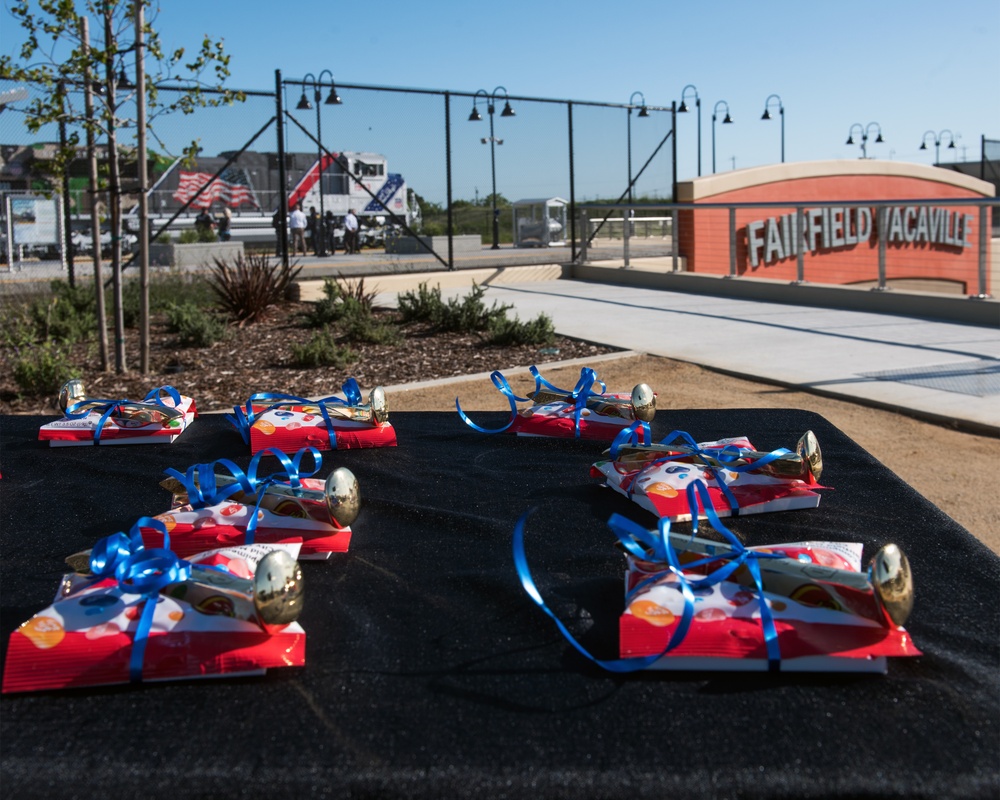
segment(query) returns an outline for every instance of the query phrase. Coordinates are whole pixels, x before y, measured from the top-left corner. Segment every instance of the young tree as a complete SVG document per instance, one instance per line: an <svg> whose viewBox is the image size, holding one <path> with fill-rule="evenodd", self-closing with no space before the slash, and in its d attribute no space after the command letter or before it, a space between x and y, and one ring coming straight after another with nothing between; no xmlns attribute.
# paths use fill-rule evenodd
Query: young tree
<svg viewBox="0 0 1000 800"><path fill-rule="evenodd" d="M123 128L144 147L147 133L155 137L155 119L173 112L191 114L199 107L227 105L244 100L243 93L225 88L230 59L222 44L205 35L197 51L189 56L183 47L166 54L155 31L155 13L151 19L152 0L14 0L9 10L26 34L18 55L0 55L0 78L31 84L36 90L25 111L25 126L34 133L55 122L69 132L50 169L53 182L58 184L76 153L82 131L89 141L102 140L106 143L107 168L104 186L112 244L111 258L114 293L115 367L118 373L126 371L121 276L123 199L134 192L145 193L149 186L124 187L122 179L122 160L128 156L145 162L145 153L118 143ZM148 287L143 283L143 354L148 353ZM100 288L100 248L95 238L95 277ZM95 42L89 42L88 21L94 19ZM196 140L184 151L189 158L198 151ZM143 97L137 97L137 83L144 87ZM96 213L97 197L92 197L92 213ZM145 219L139 229L149 230ZM130 70L137 80L128 79ZM139 243L145 250L148 240Z"/></svg>

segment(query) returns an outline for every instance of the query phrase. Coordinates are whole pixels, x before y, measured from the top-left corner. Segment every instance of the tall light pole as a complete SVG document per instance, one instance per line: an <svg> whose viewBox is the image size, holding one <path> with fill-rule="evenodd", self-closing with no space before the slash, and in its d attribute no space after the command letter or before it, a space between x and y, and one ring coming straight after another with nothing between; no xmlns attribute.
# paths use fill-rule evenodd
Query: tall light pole
<svg viewBox="0 0 1000 800"><path fill-rule="evenodd" d="M306 96L305 91L306 79L313 86L313 99L315 103L317 126L318 167L318 178L320 213L319 223L314 226L314 234L317 238L315 244L317 256L328 256L325 246L325 213L323 179L323 154L320 105L322 81L325 74L330 74L330 92L324 103L330 105L342 104L342 100L336 92L334 79L331 70L325 69L319 73L318 79L309 72L303 79L303 88L302 95L296 107L300 110L312 109L312 105Z"/></svg>
<svg viewBox="0 0 1000 800"><path fill-rule="evenodd" d="M732 124L733 120L730 114L728 103L723 100L719 100L714 107L712 117L712 171L714 175L716 171L716 155L715 132L715 125L720 107L725 107L725 116L721 123L726 124Z"/></svg>
<svg viewBox="0 0 1000 800"><path fill-rule="evenodd" d="M863 126L859 123L854 123L849 130L849 135L846 144L851 145L855 144L853 136L855 128L859 130L861 134L860 144L862 151L862 159L867 159L867 142L869 137L869 133L873 127L877 130L877 136L874 143L884 143L884 141L879 123L875 122L870 122L867 126Z"/></svg>
<svg viewBox="0 0 1000 800"><path fill-rule="evenodd" d="M629 204L631 205L633 201L631 150L631 117L634 101L637 95L641 98L641 104L638 116L644 118L650 116L645 101L644 96L641 92L637 91L630 96L627 112L627 151L628 173L628 194Z"/></svg>
<svg viewBox="0 0 1000 800"><path fill-rule="evenodd" d="M769 108L772 100L776 100L779 108L779 112L781 120L781 163L785 163L785 131L784 108L780 96L776 94L770 94L765 101L765 108L761 120L768 120L772 119Z"/></svg>
<svg viewBox="0 0 1000 800"><path fill-rule="evenodd" d="M686 101L688 90L691 90L695 99L698 119L697 128L697 175L700 177L702 173L702 157L701 142L702 138L701 127L701 107L700 98L695 86L689 84L682 89L682 93L680 105L677 109L678 113L685 113L689 111Z"/></svg>
<svg viewBox="0 0 1000 800"><path fill-rule="evenodd" d="M492 212L492 234L493 238L492 249L499 249L499 210L497 206L496 178L495 165L495 145L502 145L503 140L495 137L494 126L494 116L497 93L502 91L505 104L501 113L501 117L512 117L516 115L510 105L506 89L498 85L490 95L484 90L478 90L474 96L473 108L468 119L470 121L481 121L482 119L477 107L478 98L481 94L487 100L487 108L490 121L490 135L488 139L482 137L481 142L490 144L491 158L492 194L491 198Z"/></svg>
<svg viewBox="0 0 1000 800"><path fill-rule="evenodd" d="M933 130L926 131L923 136L920 150L927 150L926 139L929 133L934 138L935 152L935 164L940 163L939 150L943 139L943 135L947 133L950 139L948 149L956 149L954 137L949 129L944 129L936 134Z"/></svg>

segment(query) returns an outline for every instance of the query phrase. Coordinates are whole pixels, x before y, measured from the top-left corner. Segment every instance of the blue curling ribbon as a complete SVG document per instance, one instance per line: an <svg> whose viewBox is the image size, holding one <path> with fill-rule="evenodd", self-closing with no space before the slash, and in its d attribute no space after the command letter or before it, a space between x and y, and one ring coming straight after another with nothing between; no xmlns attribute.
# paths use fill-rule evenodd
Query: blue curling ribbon
<svg viewBox="0 0 1000 800"><path fill-rule="evenodd" d="M567 390L557 387L542 377L536 366L532 365L529 370L535 380L535 392L540 391L543 387L556 394L564 395L574 407L574 429L576 438L581 435L580 424L582 413L591 397L599 398L606 390L606 385L597 379L596 372L591 368L581 368L581 376L573 390ZM494 371L490 376L492 382L508 400L511 412L510 418L506 425L495 429L484 428L471 421L463 411L456 396L456 409L461 419L472 428L483 433L500 433L507 430L514 423L517 413L516 402L528 402L530 398L515 395L507 380L500 371ZM591 387L596 384L601 388L600 392L592 391Z"/></svg>
<svg viewBox="0 0 1000 800"><path fill-rule="evenodd" d="M670 539L670 521L666 518L660 518L657 531L651 531L615 513L607 522L627 551L637 558L663 564L666 570L676 575L684 601L684 608L679 623L662 651L657 655L608 660L596 658L583 647L545 603L530 574L524 548L524 527L530 511L521 516L515 527L513 539L513 553L516 570L523 587L531 599L555 622L558 629L574 648L589 660L610 672L627 673L646 669L680 644L687 634L694 612L694 589L711 586L727 579L742 566L746 566L754 581L770 671L780 671L780 650L773 616L765 598L758 559L781 557L777 554L761 553L747 549L723 524L714 509L705 484L696 480L687 487L687 496L693 517L692 538L697 533L699 497L710 523L726 540L732 548L688 563L688 570L722 560L724 565L705 576L694 576L687 574ZM639 583L626 597L626 606L636 594L650 584L662 579L659 574Z"/></svg>
<svg viewBox="0 0 1000 800"><path fill-rule="evenodd" d="M151 628L160 591L168 585L190 579L192 566L189 562L182 560L169 549L169 534L164 522L148 517L141 517L132 527L129 535L119 532L99 540L92 549L90 565L92 573L100 577L114 577L122 594L140 594L145 602L135 631L129 665L130 681L141 683L145 649ZM141 531L142 527L158 529L164 537L164 546L160 548L145 548L142 542Z"/></svg>
<svg viewBox="0 0 1000 800"><path fill-rule="evenodd" d="M66 419L81 419L96 411L100 411L102 415L94 431L94 444L100 444L102 432L107 420L121 410L124 404L134 402L127 399L114 400L110 399L92 399L88 398L66 407L64 414ZM180 404L180 394L174 387L165 385L150 391L139 404L152 407L177 408ZM163 400L164 394L175 403L173 407L167 405Z"/></svg>
<svg viewBox="0 0 1000 800"><path fill-rule="evenodd" d="M319 408L329 439L331 449L336 449L336 436L327 405L358 405L362 403L362 396L356 379L351 377L340 387L346 398L330 396L315 400L288 394L264 392L251 395L244 407L234 406L234 414L224 416L241 435L245 443L250 444L250 430L255 422L264 414L285 406L315 406ZM254 405L267 407L260 411L254 411Z"/></svg>
<svg viewBox="0 0 1000 800"><path fill-rule="evenodd" d="M300 450L291 458L278 448L264 448L254 455L245 472L230 459L220 459L213 462L193 465L183 473L169 467L164 473L178 480L184 486L191 508L202 508L220 503L241 492L258 497L248 520L245 537L245 544L253 544L257 525L257 514L264 497L264 491L269 485L281 482L296 488L301 487L301 479L310 477L318 472L322 464L322 455L316 448L308 447ZM265 476L258 476L260 461L266 454L277 457L283 468ZM223 467L236 482L226 485L218 485L216 470L219 466ZM313 469L309 471L302 470L301 461L307 454L313 458Z"/></svg>

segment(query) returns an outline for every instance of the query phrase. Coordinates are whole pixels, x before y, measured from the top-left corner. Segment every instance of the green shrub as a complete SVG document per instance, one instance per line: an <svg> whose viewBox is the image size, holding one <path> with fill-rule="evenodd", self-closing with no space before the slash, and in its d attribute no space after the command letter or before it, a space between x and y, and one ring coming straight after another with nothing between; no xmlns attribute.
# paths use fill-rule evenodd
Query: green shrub
<svg viewBox="0 0 1000 800"><path fill-rule="evenodd" d="M200 347L207 347L226 338L228 331L225 321L212 312L192 302L172 303L165 309L168 323L168 328L179 335L179 341L183 346Z"/></svg>
<svg viewBox="0 0 1000 800"><path fill-rule="evenodd" d="M525 323L518 318L510 319L505 317L492 320L486 336L489 343L502 346L517 345L532 345L549 344L554 341L555 333L552 321L546 314L542 313L535 319Z"/></svg>
<svg viewBox="0 0 1000 800"><path fill-rule="evenodd" d="M376 322L371 310L352 297L347 297L342 304L342 313L339 325L345 339L352 342L391 345L398 344L402 337L401 332L393 325Z"/></svg>
<svg viewBox="0 0 1000 800"><path fill-rule="evenodd" d="M409 291L398 294L397 299L397 305L403 323L423 321L430 321L443 315L445 306L442 297L440 285L429 290L427 282L419 283L417 292Z"/></svg>
<svg viewBox="0 0 1000 800"><path fill-rule="evenodd" d="M292 365L301 368L334 367L345 371L356 359L356 354L348 348L342 347L338 344L334 335L329 329L325 329L312 335L310 339L303 345L292 344L291 348L292 352Z"/></svg>
<svg viewBox="0 0 1000 800"><path fill-rule="evenodd" d="M165 310L176 303L178 297L184 297L184 303L209 308L215 306L215 296L206 280L201 276L184 273L178 270L172 270L165 272L158 272L151 276L149 284L149 306L151 314ZM141 282L136 278L125 282L123 286L123 316L126 327L135 328L140 324Z"/></svg>
<svg viewBox="0 0 1000 800"><path fill-rule="evenodd" d="M159 244L167 244L171 243L171 237L169 233L165 231L155 238L154 243Z"/></svg>
<svg viewBox="0 0 1000 800"><path fill-rule="evenodd" d="M337 282L330 278L325 278L323 287L324 297L312 304L311 309L304 314L304 323L306 327L322 328L340 320L343 315L343 296Z"/></svg>
<svg viewBox="0 0 1000 800"><path fill-rule="evenodd" d="M211 228L197 228L196 231L197 236L196 241L200 243L213 243L218 241L218 237L215 231Z"/></svg>
<svg viewBox="0 0 1000 800"><path fill-rule="evenodd" d="M93 286L81 284L74 287L61 280L55 280L50 283L52 292L50 297L36 300L31 307L31 314L34 321L38 340L43 341L53 340L68 343L86 340L96 329L96 303Z"/></svg>
<svg viewBox="0 0 1000 800"><path fill-rule="evenodd" d="M488 330L495 320L504 319L508 310L512 309L513 305L500 305L496 300L491 308L487 308L482 300L486 290L473 282L472 291L462 299L452 298L444 305L439 318L432 317L431 322L438 329L444 331L475 332Z"/></svg>
<svg viewBox="0 0 1000 800"><path fill-rule="evenodd" d="M22 392L27 395L38 396L57 393L62 386L73 377L78 377L78 372L71 366L68 350L55 341L46 341L39 345L22 349L13 360L13 372L15 381Z"/></svg>
<svg viewBox="0 0 1000 800"><path fill-rule="evenodd" d="M270 307L284 301L295 278L302 269L293 265L286 266L279 260L265 254L238 254L231 264L223 259L215 258L208 281L217 298L219 305L234 319L241 324L252 323L265 315Z"/></svg>
<svg viewBox="0 0 1000 800"><path fill-rule="evenodd" d="M30 305L23 303L6 301L0 304L0 345L15 348L20 348L33 344L37 339L37 330Z"/></svg>
<svg viewBox="0 0 1000 800"><path fill-rule="evenodd" d="M200 240L198 231L193 228L189 228L181 231L178 237L178 243L183 244L187 244L198 243Z"/></svg>

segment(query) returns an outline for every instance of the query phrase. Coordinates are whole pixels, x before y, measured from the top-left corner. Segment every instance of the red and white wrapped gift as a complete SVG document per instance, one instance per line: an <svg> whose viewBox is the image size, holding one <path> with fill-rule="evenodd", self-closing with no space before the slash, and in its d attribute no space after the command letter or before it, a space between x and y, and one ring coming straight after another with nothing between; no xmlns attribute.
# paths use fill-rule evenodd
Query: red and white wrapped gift
<svg viewBox="0 0 1000 800"><path fill-rule="evenodd" d="M721 517L818 507L821 497L817 490L827 488L819 484L815 469L808 458L783 448L765 454L757 452L747 437L735 437L699 443L683 432L672 432L667 442L652 446L616 441L607 452L608 458L593 464L589 474L655 515L675 521L691 520L691 509L685 495L688 486L697 481L706 486L716 513Z"/></svg>
<svg viewBox="0 0 1000 800"><path fill-rule="evenodd" d="M150 391L142 401L94 399L77 396L74 401L64 406L64 418L41 426L38 439L54 447L72 446L170 443L183 433L197 415L194 399L179 393L173 386L162 386Z"/></svg>
<svg viewBox="0 0 1000 800"><path fill-rule="evenodd" d="M473 422L461 408L460 401L456 397L456 409L461 419L472 428L483 433L509 432L522 436L531 436L612 441L624 430L638 421L650 422L655 414L655 393L645 384L637 384L631 392L608 392L605 385L591 368L582 367L580 380L572 390L560 389L544 379L534 365L528 368L535 379L535 389L525 397L516 396L502 372L494 371L491 375L491 381L508 400L510 407L510 420L500 428L485 428ZM531 403L519 409L516 403Z"/></svg>
<svg viewBox="0 0 1000 800"><path fill-rule="evenodd" d="M256 393L250 397L244 407L237 406L227 418L239 432L254 454L269 447L291 453L307 447L323 450L397 446L395 430L389 421L384 392L381 387L375 387L369 394L368 402L364 403L356 380L351 378L341 387L345 397L332 396L314 400L281 393Z"/></svg>
<svg viewBox="0 0 1000 800"><path fill-rule="evenodd" d="M352 538L350 523L357 515L361 502L356 478L347 468L338 468L326 479L309 477L321 468L322 456L314 448L305 448L291 458L282 452L268 448L256 454L245 473L228 460L195 465L185 471L167 470L169 478L161 484L173 492L172 509L154 517L169 533L173 549L182 557L211 548L255 543L270 544L301 543L299 558L303 560L326 560L334 553L347 552ZM257 474L261 459L269 454L278 457L284 469L263 477ZM142 540L147 547L160 547L162 536L155 527L142 527ZM315 466L309 474L302 473L301 460L307 453L313 457ZM216 475L216 467L225 469L228 474Z"/></svg>
<svg viewBox="0 0 1000 800"><path fill-rule="evenodd" d="M301 603L301 574L295 562L297 546L258 546L214 551L183 561L168 550L146 550L136 541L134 528L131 543L122 533L111 558L91 557L91 565L102 564L99 570L66 574L52 604L32 617L10 635L1 691L7 693L183 679L260 675L273 668L305 665L306 635L299 623L278 617L297 616L298 610L281 609L276 616L265 609L272 602L267 575L256 581L257 565L264 562L269 570L279 563L287 570L286 585L296 582L294 603Z"/></svg>
<svg viewBox="0 0 1000 800"><path fill-rule="evenodd" d="M913 590L909 562L895 545L885 545L875 555L867 572L861 572L862 545L855 543L805 542L749 548L743 546L714 513L705 484L693 483L685 493L693 507L701 500L706 512L692 511L694 530L690 536L670 532L670 520L661 517L655 532L616 514L608 522L626 553L625 608L619 619L619 659L600 660L585 650L545 603L528 571L524 545L524 516L514 530L514 560L521 582L533 601L554 620L562 633L579 652L607 670L621 673L642 670L816 672L887 672L887 658L921 655L903 625L912 608ZM704 515L724 542L697 537L697 519Z"/></svg>

